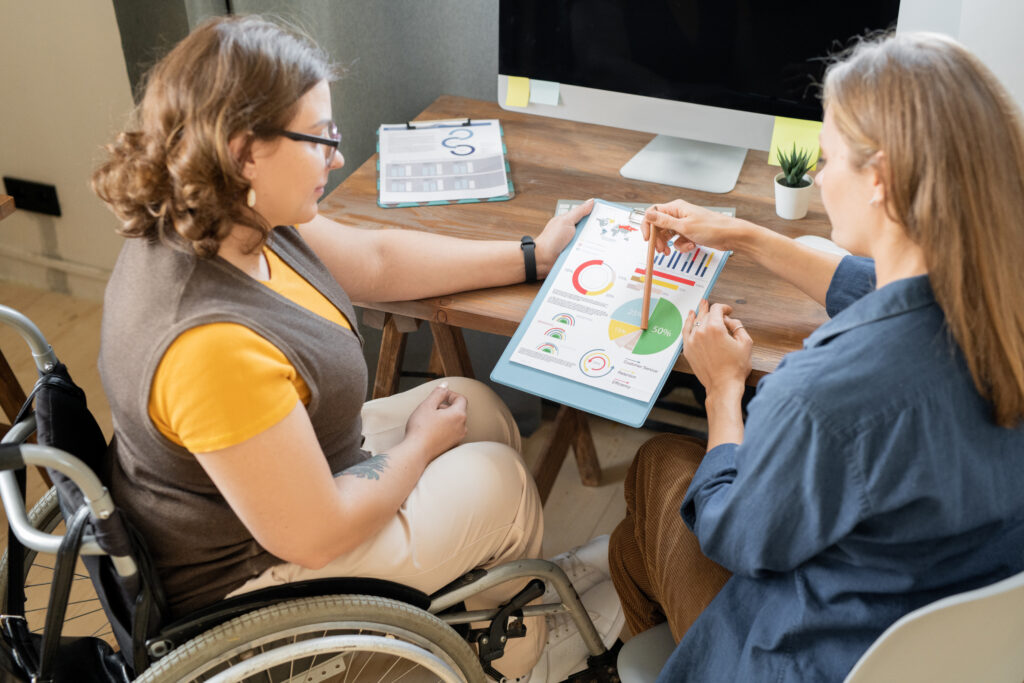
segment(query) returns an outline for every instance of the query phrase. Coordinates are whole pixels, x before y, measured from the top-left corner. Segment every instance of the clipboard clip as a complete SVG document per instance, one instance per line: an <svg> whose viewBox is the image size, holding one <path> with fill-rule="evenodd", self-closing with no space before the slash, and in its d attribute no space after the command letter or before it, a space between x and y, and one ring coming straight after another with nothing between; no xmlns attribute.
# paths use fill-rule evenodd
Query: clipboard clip
<svg viewBox="0 0 1024 683"><path fill-rule="evenodd" d="M419 128L413 123L415 122L407 121L406 124L406 130L415 130ZM471 118L467 117L464 122L457 125L462 126L471 126ZM427 127L433 127L432 125Z"/></svg>

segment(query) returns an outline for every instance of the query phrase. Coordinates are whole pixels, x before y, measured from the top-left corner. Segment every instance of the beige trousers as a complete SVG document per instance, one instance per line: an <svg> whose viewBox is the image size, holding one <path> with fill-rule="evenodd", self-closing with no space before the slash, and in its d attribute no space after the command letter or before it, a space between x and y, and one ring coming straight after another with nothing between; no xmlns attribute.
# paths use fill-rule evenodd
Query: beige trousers
<svg viewBox="0 0 1024 683"><path fill-rule="evenodd" d="M441 380L449 383L450 389L467 397L467 435L462 444L441 455L427 467L417 485L392 520L380 532L355 549L338 557L322 569L312 570L290 563L275 565L245 584L231 595L285 583L329 577L370 577L389 580L431 593L476 567L486 568L525 557L540 557L543 528L542 506L536 487L520 456L521 444L518 430L509 411L500 398L483 383L465 378L453 377L427 383L400 394L367 402L362 409L364 448L378 455L402 440L409 415ZM527 636L510 640L505 655L494 664L506 676L515 677L528 672L538 658L547 637L544 619L534 618L527 621ZM524 586L525 581L495 587L466 601L467 609L484 609L502 604Z"/></svg>

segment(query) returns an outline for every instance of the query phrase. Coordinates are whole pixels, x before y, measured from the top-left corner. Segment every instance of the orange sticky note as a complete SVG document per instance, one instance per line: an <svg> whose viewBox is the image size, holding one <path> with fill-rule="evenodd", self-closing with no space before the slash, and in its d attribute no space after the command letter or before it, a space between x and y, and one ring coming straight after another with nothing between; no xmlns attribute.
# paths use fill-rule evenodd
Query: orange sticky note
<svg viewBox="0 0 1024 683"><path fill-rule="evenodd" d="M530 79L525 77L515 77L509 76L507 79L506 106L524 107L528 106L530 90Z"/></svg>

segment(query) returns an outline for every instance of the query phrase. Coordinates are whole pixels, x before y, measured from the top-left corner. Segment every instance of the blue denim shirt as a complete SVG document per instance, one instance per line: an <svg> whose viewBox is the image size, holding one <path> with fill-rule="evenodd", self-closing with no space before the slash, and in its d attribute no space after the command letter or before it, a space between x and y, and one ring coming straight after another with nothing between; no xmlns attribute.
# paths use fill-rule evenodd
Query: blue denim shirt
<svg viewBox="0 0 1024 683"><path fill-rule="evenodd" d="M962 355L950 336L926 275L904 279L874 290L874 263L847 256L837 269L827 295L828 320L762 381L749 407L743 444L722 444L705 455L680 510L687 525L695 532L706 555L735 574L685 635L658 680L709 683L740 681L841 681L872 642L897 618L940 597L983 586L1024 570L1024 427L1000 428L992 420L990 406L977 394ZM686 576L679 576L678 590L686 590Z"/></svg>

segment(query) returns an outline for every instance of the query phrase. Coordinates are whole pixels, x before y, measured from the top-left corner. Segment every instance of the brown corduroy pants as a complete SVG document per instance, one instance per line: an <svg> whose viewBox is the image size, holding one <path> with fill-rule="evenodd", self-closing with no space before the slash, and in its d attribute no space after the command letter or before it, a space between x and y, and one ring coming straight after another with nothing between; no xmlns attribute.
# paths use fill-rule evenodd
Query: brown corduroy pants
<svg viewBox="0 0 1024 683"><path fill-rule="evenodd" d="M667 620L677 643L730 577L729 572L704 556L694 535L684 524L679 511L685 493L706 450L706 443L682 436L666 434L652 438L639 449L628 471L625 482L626 516L611 535L609 551L611 577L622 602L628 625L634 635Z"/></svg>

